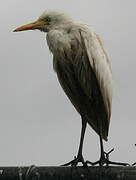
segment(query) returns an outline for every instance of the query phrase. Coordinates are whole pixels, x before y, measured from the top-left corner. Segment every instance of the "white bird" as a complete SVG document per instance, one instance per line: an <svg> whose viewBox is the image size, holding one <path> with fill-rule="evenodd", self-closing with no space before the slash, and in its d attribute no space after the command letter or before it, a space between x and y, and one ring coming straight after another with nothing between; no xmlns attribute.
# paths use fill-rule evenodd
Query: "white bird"
<svg viewBox="0 0 136 180"><path fill-rule="evenodd" d="M93 29L84 24L81 24L75 21L69 16L65 13L60 11L54 11L50 10L45 12L34 22L17 28L14 32L28 30L33 30L37 29L47 33L46 37L49 48L53 55L53 65L54 69L57 74L60 83L63 89L73 105L77 111L81 116L82 122L82 126L80 142L78 153L75 159L64 165L76 165L81 161L85 166L88 162L93 165L98 164L102 165L107 164L112 164L127 165L123 163L111 162L105 154L103 147L103 139L107 141L108 134L111 114L112 98L112 75L110 62L107 54L102 42L100 38ZM87 123L92 127L95 132L99 135L100 139L100 145L101 149L100 160L93 163L88 161L87 163L85 162L82 154L83 142Z"/></svg>

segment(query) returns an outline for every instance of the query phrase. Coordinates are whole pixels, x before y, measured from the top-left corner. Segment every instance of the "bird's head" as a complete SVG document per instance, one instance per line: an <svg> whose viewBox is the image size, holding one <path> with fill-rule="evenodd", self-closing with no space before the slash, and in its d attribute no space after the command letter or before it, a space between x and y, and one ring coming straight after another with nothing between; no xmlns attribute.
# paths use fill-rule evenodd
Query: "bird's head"
<svg viewBox="0 0 136 180"><path fill-rule="evenodd" d="M55 27L61 26L61 25L65 24L65 25L72 21L71 17L70 17L65 13L61 11L57 11L50 10L46 11L45 11L36 21L20 27L14 30L14 32L29 30L35 30L37 29L41 31L47 32Z"/></svg>

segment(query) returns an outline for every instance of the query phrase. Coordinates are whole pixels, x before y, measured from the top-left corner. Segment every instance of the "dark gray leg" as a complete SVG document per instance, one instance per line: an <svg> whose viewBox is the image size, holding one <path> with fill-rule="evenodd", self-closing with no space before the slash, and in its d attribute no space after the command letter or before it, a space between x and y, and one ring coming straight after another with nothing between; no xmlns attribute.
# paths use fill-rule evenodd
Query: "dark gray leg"
<svg viewBox="0 0 136 180"><path fill-rule="evenodd" d="M70 166L68 165L74 166L78 166L76 165L80 162L84 165L82 166L86 166L86 162L85 164L83 156L82 154L83 146L84 137L87 123L85 119L83 117L82 120L82 127L81 132L80 143L77 157L73 158L75 159L61 166Z"/></svg>
<svg viewBox="0 0 136 180"><path fill-rule="evenodd" d="M105 151L104 153L103 142L101 135L100 138L100 147L101 151L100 158L98 161L94 162L92 162L86 161L87 164L90 164L94 166L95 165L99 164L101 166L105 165L108 166L111 164L114 165L118 165L125 166L130 165L128 163L124 163L116 162L109 161L109 154L115 149L113 149L107 153Z"/></svg>

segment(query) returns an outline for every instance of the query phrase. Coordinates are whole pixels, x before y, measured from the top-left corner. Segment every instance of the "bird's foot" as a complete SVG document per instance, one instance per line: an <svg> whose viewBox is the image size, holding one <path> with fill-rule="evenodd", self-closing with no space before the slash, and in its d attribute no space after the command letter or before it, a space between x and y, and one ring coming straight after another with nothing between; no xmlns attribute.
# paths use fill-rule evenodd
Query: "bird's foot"
<svg viewBox="0 0 136 180"><path fill-rule="evenodd" d="M101 155L100 160L99 160L95 162L86 161L85 163L88 164L86 165L91 164L93 166L97 165L98 163L99 166L103 166L116 165L125 166L129 166L129 164L128 163L114 162L110 161L109 158L109 154L115 150L113 149L111 150L107 153L105 152Z"/></svg>
<svg viewBox="0 0 136 180"><path fill-rule="evenodd" d="M73 160L69 162L62 165L60 166L77 166L79 162L80 164L81 162L84 167L87 167L87 164L84 160L83 156L79 154L76 158L76 155Z"/></svg>

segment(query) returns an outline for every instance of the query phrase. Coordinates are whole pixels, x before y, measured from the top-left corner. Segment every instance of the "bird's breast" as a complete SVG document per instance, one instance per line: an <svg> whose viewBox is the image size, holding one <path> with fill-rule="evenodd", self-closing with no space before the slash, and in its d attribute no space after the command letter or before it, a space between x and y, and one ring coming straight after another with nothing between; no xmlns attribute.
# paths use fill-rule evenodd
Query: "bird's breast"
<svg viewBox="0 0 136 180"><path fill-rule="evenodd" d="M55 30L50 31L48 32L46 37L48 46L49 46L50 51L54 54L57 52L61 54L65 53L63 52L65 51L69 49L70 49L70 39L67 34L68 33L63 32L65 31Z"/></svg>

